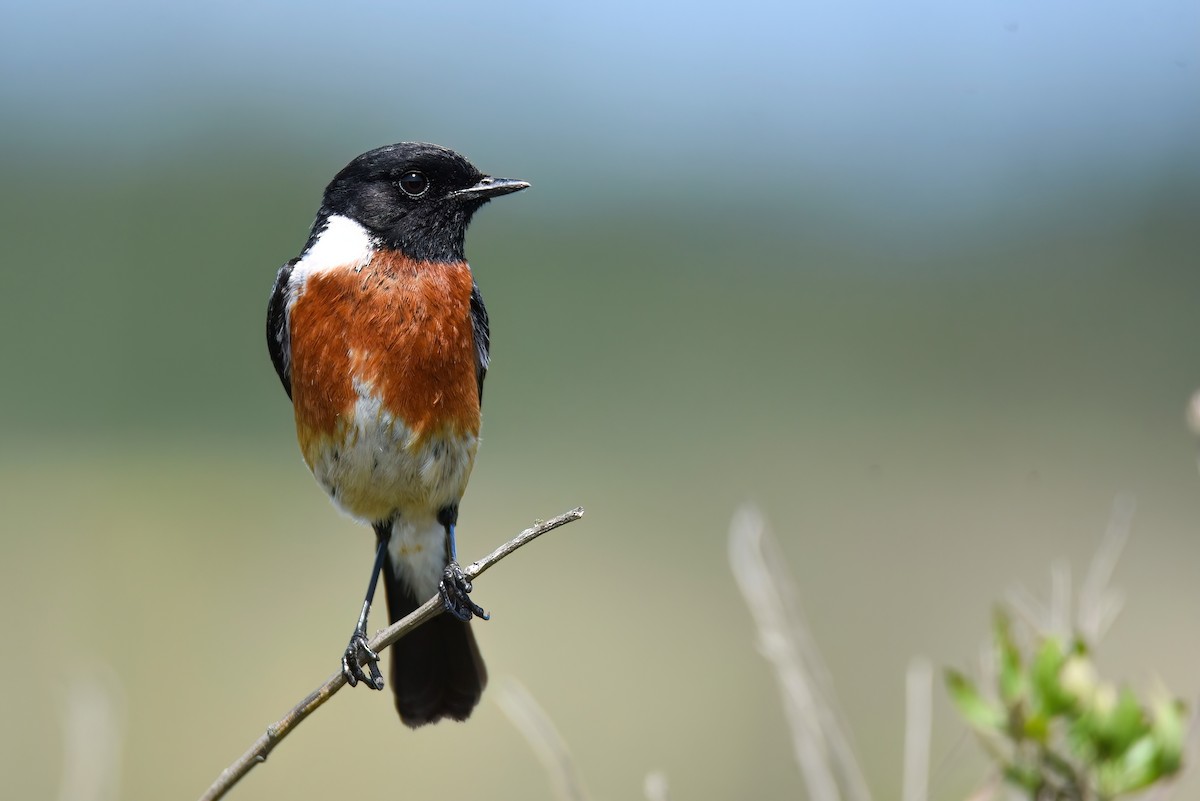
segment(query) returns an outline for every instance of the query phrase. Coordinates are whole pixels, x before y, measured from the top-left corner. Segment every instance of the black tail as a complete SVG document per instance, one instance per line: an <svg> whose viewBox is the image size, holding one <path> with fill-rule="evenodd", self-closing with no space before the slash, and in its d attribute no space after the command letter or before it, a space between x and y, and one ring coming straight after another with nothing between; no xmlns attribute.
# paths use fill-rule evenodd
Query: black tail
<svg viewBox="0 0 1200 801"><path fill-rule="evenodd" d="M465 721L479 701L488 677L470 626L447 614L442 614L417 628L395 643L390 649L391 681L397 710L404 724L414 728L446 718ZM394 622L406 616L427 599L417 599L406 584L397 577L390 558L383 571L390 620Z"/></svg>

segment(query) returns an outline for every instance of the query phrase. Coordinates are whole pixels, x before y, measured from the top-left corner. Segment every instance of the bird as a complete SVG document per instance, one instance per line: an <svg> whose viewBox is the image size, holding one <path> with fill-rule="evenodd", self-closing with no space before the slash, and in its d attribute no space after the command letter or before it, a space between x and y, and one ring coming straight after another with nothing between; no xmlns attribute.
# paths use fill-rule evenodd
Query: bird
<svg viewBox="0 0 1200 801"><path fill-rule="evenodd" d="M354 158L328 183L303 251L279 268L267 307L266 336L270 358L293 407L300 453L317 481L338 508L375 531L375 557L365 598L341 663L348 684L384 689L378 655L368 646L367 623L379 577L383 579L390 620L400 620L437 592L446 611L399 640L392 648L390 681L401 722L414 728L444 719L465 720L480 700L487 676L469 621L489 615L469 597L472 587L457 559L456 537L458 513L479 445L483 383L489 367L490 333L487 311L465 255L465 233L474 214L491 199L528 188L529 182L486 176L460 154L432 143L402 142L373 149Z"/></svg>

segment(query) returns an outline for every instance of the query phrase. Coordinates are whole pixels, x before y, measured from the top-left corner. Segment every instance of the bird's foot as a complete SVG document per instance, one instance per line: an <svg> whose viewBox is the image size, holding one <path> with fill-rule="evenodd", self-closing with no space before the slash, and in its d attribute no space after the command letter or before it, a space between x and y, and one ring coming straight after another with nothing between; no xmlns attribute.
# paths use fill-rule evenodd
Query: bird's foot
<svg viewBox="0 0 1200 801"><path fill-rule="evenodd" d="M378 666L379 658L378 654L369 647L369 642L364 630L356 629L350 640L342 659L342 671L346 678L349 685L353 687L357 685L360 680L370 689L381 690L384 686L384 681Z"/></svg>
<svg viewBox="0 0 1200 801"><path fill-rule="evenodd" d="M439 585L439 592L447 611L462 622L470 621L473 615L485 620L490 618L489 614L481 607L473 602L469 597L472 587L463 570L457 562L451 561L444 570L443 578Z"/></svg>

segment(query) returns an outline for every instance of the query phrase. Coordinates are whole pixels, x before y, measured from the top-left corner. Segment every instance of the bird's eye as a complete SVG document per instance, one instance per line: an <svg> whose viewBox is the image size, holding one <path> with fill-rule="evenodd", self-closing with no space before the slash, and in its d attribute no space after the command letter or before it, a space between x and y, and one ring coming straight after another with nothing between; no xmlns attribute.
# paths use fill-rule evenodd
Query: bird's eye
<svg viewBox="0 0 1200 801"><path fill-rule="evenodd" d="M418 171L408 171L401 176L398 183L402 191L410 197L418 197L424 194L428 190L429 182L425 175Z"/></svg>

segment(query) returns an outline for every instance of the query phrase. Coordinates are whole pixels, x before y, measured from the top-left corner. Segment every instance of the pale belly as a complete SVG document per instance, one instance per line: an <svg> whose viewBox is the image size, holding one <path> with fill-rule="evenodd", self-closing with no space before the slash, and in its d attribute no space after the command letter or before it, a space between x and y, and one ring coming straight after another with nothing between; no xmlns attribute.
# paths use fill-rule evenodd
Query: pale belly
<svg viewBox="0 0 1200 801"><path fill-rule="evenodd" d="M311 438L306 444L304 455L315 477L337 506L350 515L372 524L394 518L413 524L434 519L440 509L458 503L465 491L478 446L478 434L448 426L437 431L417 432L382 409L369 393L361 393L350 417L340 419L335 434Z"/></svg>

